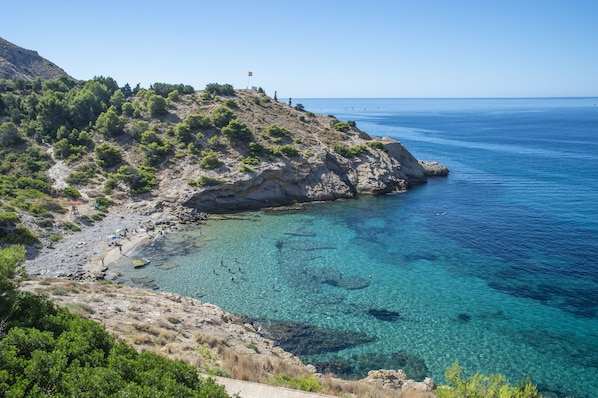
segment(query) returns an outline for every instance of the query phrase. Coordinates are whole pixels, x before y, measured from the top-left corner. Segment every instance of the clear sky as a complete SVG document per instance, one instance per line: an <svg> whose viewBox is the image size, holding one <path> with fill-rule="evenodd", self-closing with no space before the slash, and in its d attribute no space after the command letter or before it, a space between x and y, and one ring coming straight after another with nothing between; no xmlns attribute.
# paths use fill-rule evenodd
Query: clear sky
<svg viewBox="0 0 598 398"><path fill-rule="evenodd" d="M34 50L76 78L86 80L100 75L113 77L121 86L127 83L144 87L156 82L189 84L201 90L209 83L231 84L238 89L249 85L261 87L272 97L276 91L279 98L356 97L509 97L598 96L598 0L242 0L185 1L91 0L28 0L4 2L1 7L0 37L27 49Z"/></svg>

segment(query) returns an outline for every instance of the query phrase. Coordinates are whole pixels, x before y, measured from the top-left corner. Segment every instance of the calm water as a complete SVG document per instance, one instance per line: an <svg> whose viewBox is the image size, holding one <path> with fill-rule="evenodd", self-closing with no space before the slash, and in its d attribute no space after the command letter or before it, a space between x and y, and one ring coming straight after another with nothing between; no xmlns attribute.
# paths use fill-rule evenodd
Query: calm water
<svg viewBox="0 0 598 398"><path fill-rule="evenodd" d="M372 363L408 367L412 377L430 376L444 383L444 370L455 360L469 372L502 373L515 383L529 375L548 396L598 397L598 98L582 99L410 100L398 99L295 99L311 111L356 121L358 127L372 135L389 136L403 142L417 158L442 162L451 169L449 178L435 179L404 194L312 205L299 212L249 212L166 237L163 242L140 253L152 258L151 266L136 270L123 264L124 279L150 277L160 289L196 296L232 312L262 319L264 332L274 322L285 321L327 328L338 335L343 331L359 332L366 342L319 353L296 350L305 362L342 364L346 368L364 370Z"/></svg>

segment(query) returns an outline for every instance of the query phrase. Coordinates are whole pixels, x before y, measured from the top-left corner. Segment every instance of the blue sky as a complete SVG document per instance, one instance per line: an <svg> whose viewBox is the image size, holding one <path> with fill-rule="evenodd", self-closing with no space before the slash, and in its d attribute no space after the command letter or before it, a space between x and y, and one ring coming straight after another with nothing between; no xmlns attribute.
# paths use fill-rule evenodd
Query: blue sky
<svg viewBox="0 0 598 398"><path fill-rule="evenodd" d="M275 90L280 98L355 97L509 97L598 96L598 1L592 0L360 0L314 0L286 1L282 0L172 1L151 2L132 0L80 1L50 1L28 0L3 3L0 37L22 47L33 50L58 65L75 78L87 80L99 75L114 77L119 85L140 83L143 88L156 82L189 84L201 90L209 83L228 83L239 89L251 85L261 87L272 97Z"/></svg>

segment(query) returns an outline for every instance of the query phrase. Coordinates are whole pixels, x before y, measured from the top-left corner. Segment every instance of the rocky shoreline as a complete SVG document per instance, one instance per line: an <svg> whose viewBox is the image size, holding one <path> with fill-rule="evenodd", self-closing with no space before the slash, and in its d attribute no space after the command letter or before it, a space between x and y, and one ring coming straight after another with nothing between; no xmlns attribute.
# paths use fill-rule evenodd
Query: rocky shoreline
<svg viewBox="0 0 598 398"><path fill-rule="evenodd" d="M256 327L243 318L226 313L216 306L201 302L196 299L165 292L147 290L104 282L105 277L110 273L111 264L124 256L133 256L138 248L180 228L186 223L200 223L206 219L207 215L188 208L178 207L168 210L153 201L113 205L105 218L77 232L69 232L58 242L41 250L35 258L26 261L25 266L29 279L24 284L24 290L46 295L53 299L57 304L77 309L83 307L82 315L90 317L105 325L110 332L141 350L149 349L176 359L182 359L197 366L197 355L189 346L195 344L187 339L176 337L178 341L152 343L147 346L135 343L135 337L139 334L130 318L142 317L144 322L165 325L164 320L174 315L177 319L193 319L191 323L185 322L179 327L190 333L200 333L210 339L220 339L226 342L228 348L240 355L248 354L247 346L258 347L256 351L267 357L275 356L300 373L307 374L316 372L314 367L303 364L300 359L276 346L272 340L259 333ZM396 375L402 371L371 371L367 380L353 382L335 379L334 383L348 386L354 383L360 383L371 388L390 391L400 390L433 393L435 385L431 378L419 383ZM83 205L79 208L80 213L93 212L92 206ZM219 357L217 347L213 347L215 358ZM262 364L265 359L261 358L257 363ZM321 379L330 376L318 375Z"/></svg>

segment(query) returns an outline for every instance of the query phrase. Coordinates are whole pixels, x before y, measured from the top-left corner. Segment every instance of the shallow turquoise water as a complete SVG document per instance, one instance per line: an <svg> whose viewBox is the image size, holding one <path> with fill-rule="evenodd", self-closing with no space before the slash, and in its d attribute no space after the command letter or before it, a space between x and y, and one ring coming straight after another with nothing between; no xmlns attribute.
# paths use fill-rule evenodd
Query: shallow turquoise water
<svg viewBox="0 0 598 398"><path fill-rule="evenodd" d="M598 111L589 99L555 100L299 100L309 110L357 121L358 126L371 134L397 136L418 158L441 161L449 166L451 174L403 194L310 205L298 212L248 212L165 237L164 241L142 253L153 259L149 267L134 270L123 264L123 280L148 276L162 290L192 295L232 312L262 319L267 332L268 322L285 321L364 333L375 341L322 355L301 355L306 362L326 361L340 356L350 362L364 354L406 352L424 361L429 376L444 382L444 369L456 360L469 372L501 372L515 382L529 375L547 395L598 396L598 237L597 203L598 173ZM372 310L385 310L398 316L389 321L373 317ZM167 270L158 267L168 261L178 266Z"/></svg>

